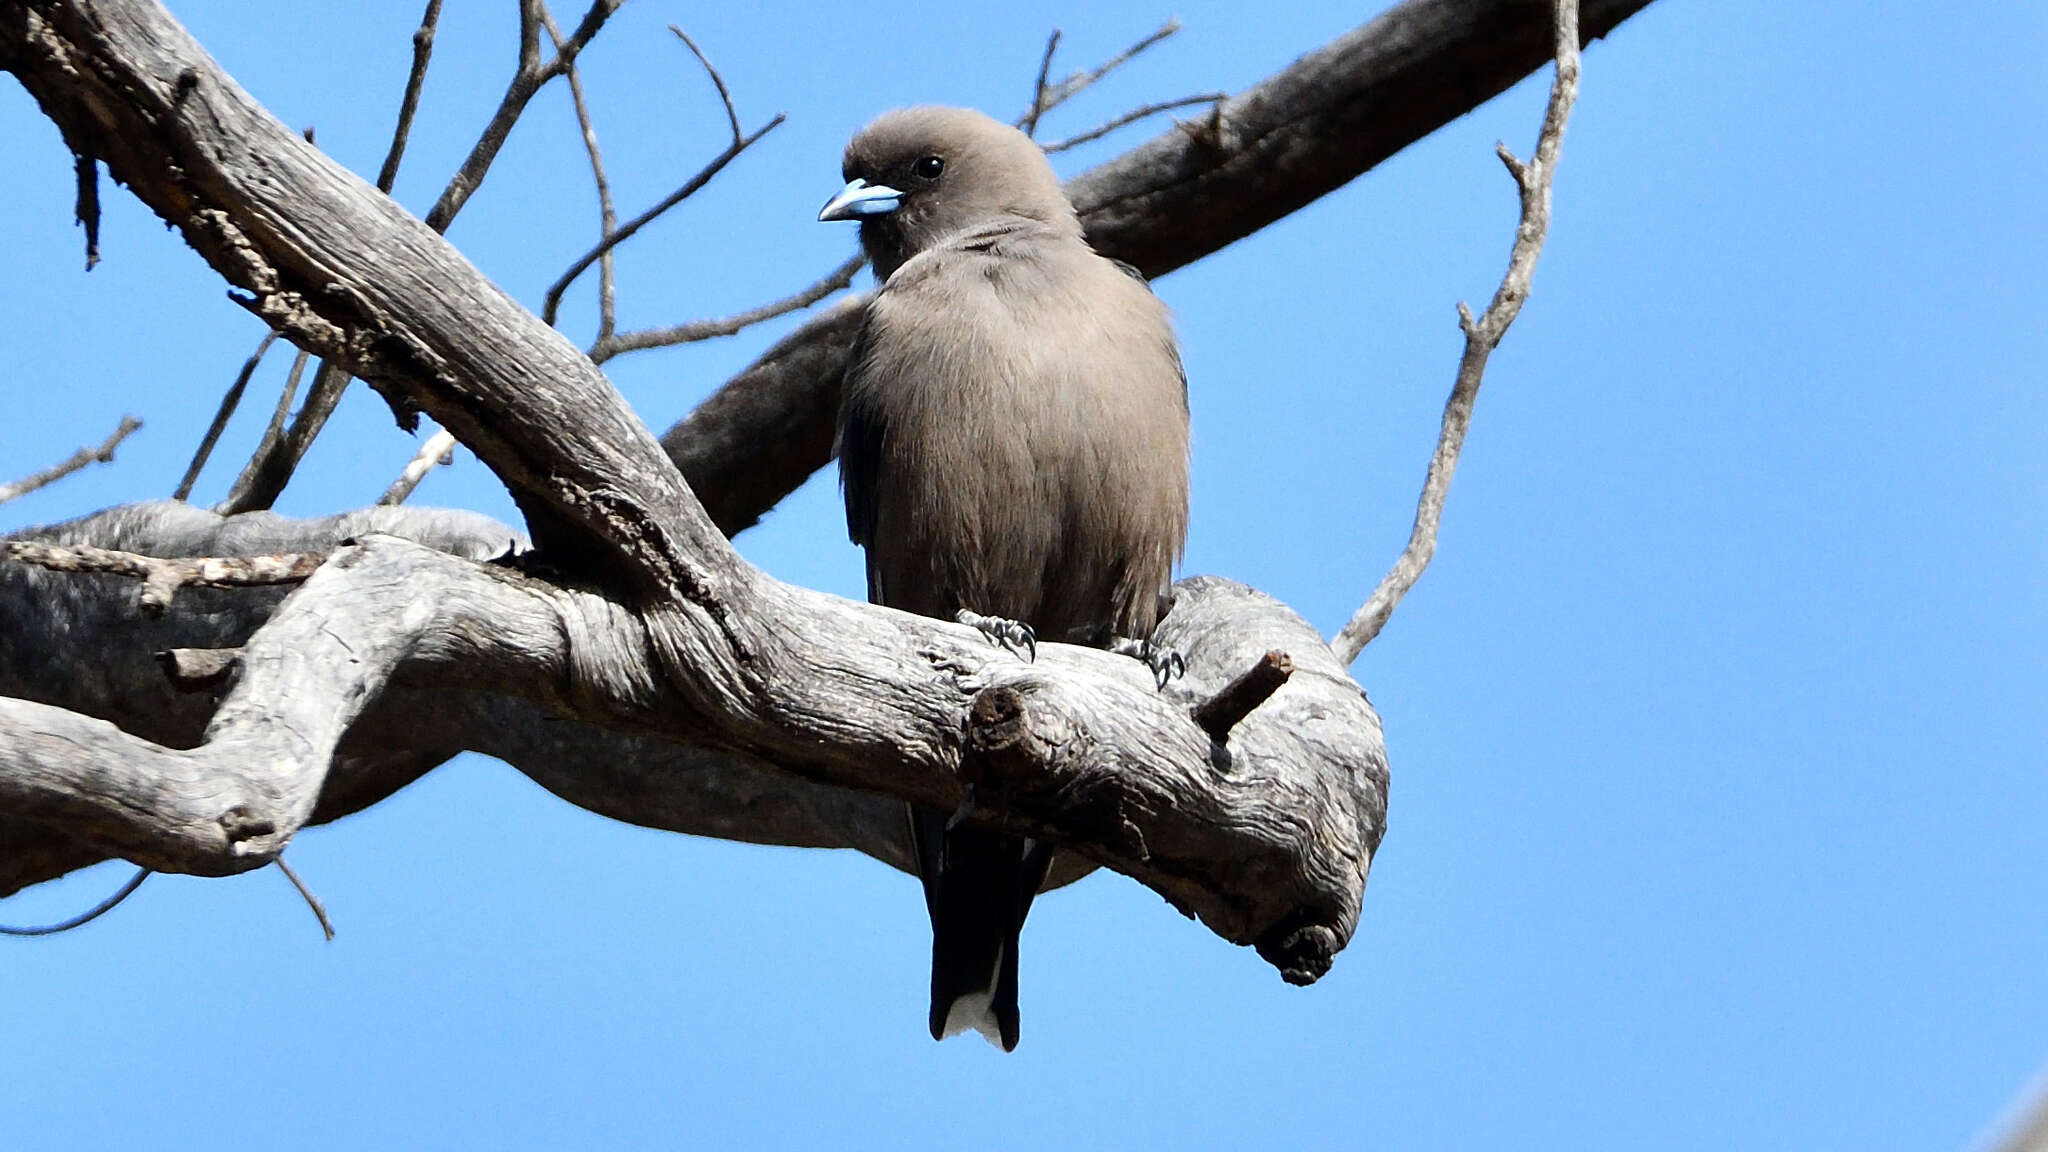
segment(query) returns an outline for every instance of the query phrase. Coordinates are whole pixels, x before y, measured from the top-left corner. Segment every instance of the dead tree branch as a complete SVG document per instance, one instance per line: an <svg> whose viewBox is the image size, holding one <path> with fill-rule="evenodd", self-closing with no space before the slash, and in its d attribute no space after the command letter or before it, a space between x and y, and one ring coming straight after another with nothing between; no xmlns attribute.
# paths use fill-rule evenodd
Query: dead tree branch
<svg viewBox="0 0 2048 1152"><path fill-rule="evenodd" d="M603 236L598 244L576 260L547 290L541 318L551 325L555 322L563 292L592 264L632 237L643 227L699 191L721 172L727 165L787 118L780 112L751 134L743 133L725 81L692 40L679 28L671 25L671 31L688 47L712 78L727 114L731 131L730 141L725 148L680 187L641 214Z"/></svg>
<svg viewBox="0 0 2048 1152"><path fill-rule="evenodd" d="M63 547L32 541L0 541L0 555L10 560L62 572L100 572L142 579L143 585L138 606L146 615L163 613L178 590L188 586L243 587L295 583L306 579L326 557L318 553L241 557L160 558L134 553L84 546Z"/></svg>
<svg viewBox="0 0 2048 1152"><path fill-rule="evenodd" d="M422 480L435 466L450 463L456 441L453 435L442 429L436 431L423 445L401 474L376 502L381 505L392 506L404 503Z"/></svg>
<svg viewBox="0 0 2048 1152"><path fill-rule="evenodd" d="M1055 84L1048 84L1050 67L1061 37L1060 31L1055 29L1048 39L1034 87L1032 108L1015 122L1028 135L1035 136L1038 125L1044 115L1073 98L1130 61L1178 32L1181 27L1177 19L1173 19L1095 68L1077 71Z"/></svg>
<svg viewBox="0 0 2048 1152"><path fill-rule="evenodd" d="M634 331L615 336L602 336L587 352L594 363L602 364L615 357L629 352L701 341L733 335L749 327L814 305L834 293L848 288L866 261L865 254L856 254L819 280L786 297L728 317L694 321L672 327Z"/></svg>
<svg viewBox="0 0 2048 1152"><path fill-rule="evenodd" d="M579 68L573 64L565 71L572 98L572 104L591 167L600 209L600 241L610 239L617 227L616 211ZM613 335L616 324L616 294L614 254L608 250L600 258L599 323L597 338L601 341ZM551 15L543 7L542 12L546 28L559 53L565 42Z"/></svg>
<svg viewBox="0 0 2048 1152"><path fill-rule="evenodd" d="M4 504L62 479L94 463L112 463L116 448L131 434L141 427L142 423L131 416L124 415L114 431L99 446L82 448L60 463L17 481L0 485L0 504Z"/></svg>
<svg viewBox="0 0 2048 1152"><path fill-rule="evenodd" d="M1433 557L1443 510L1490 354L1499 344L1527 298L1550 222L1552 186L1565 129L1579 88L1579 0L1555 0L1555 73L1534 156L1525 164L1500 143L1496 151L1516 183L1521 211L1506 273L1483 314L1476 320L1463 302L1457 306L1465 344L1407 546L1373 593L1332 641L1333 650L1347 667L1379 632Z"/></svg>
<svg viewBox="0 0 2048 1152"><path fill-rule="evenodd" d="M1044 146L1043 150L1049 154L1056 154L1104 137L1124 127L1161 113L1199 105L1213 106L1228 98L1226 93L1212 92L1166 101L1147 104L1117 117L1095 128Z"/></svg>
<svg viewBox="0 0 2048 1152"><path fill-rule="evenodd" d="M187 500L221 435L237 408L255 371L277 338L276 332L268 332L260 341L254 352L247 358L220 402L215 415L174 492L173 498L180 501Z"/></svg>
<svg viewBox="0 0 2048 1152"><path fill-rule="evenodd" d="M392 138L376 180L377 189L388 194L392 191L409 138L410 130L416 115L426 73L430 63L443 0L428 0L420 25L412 37L413 57Z"/></svg>
<svg viewBox="0 0 2048 1152"><path fill-rule="evenodd" d="M1092 246L1155 279L1243 237L1319 198L1514 84L1553 57L1549 6L1522 0L1407 0L1220 105L1199 127L1181 125L1067 182ZM745 529L830 460L841 379L855 330L853 304L828 310L776 345L663 435L663 445L721 528L730 534ZM1650 0L1585 0L1581 9L1582 42L1608 34Z"/></svg>

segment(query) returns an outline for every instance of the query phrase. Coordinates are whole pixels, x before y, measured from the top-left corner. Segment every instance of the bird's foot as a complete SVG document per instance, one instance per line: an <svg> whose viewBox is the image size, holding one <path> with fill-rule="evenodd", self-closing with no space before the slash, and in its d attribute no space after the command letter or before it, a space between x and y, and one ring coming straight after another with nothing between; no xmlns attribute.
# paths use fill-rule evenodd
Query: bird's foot
<svg viewBox="0 0 2048 1152"><path fill-rule="evenodd" d="M955 621L975 628L991 641L1030 660L1035 661L1036 632L1029 624L999 617L982 615L966 609L955 612Z"/></svg>
<svg viewBox="0 0 2048 1152"><path fill-rule="evenodd" d="M1163 690L1171 681L1185 674L1186 662L1183 656L1175 650L1154 644L1148 639L1117 637L1112 640L1109 651L1136 659L1144 663L1153 674L1158 688Z"/></svg>

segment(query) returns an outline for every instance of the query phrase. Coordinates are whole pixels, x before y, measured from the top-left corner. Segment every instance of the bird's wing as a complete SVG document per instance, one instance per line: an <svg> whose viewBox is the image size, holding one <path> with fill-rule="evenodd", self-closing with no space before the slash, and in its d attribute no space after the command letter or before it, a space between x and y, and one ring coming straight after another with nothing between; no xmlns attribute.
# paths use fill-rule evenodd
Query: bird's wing
<svg viewBox="0 0 2048 1152"><path fill-rule="evenodd" d="M836 443L848 533L853 543L868 548L874 540L878 513L878 476L885 428L883 412L872 401L870 393L858 386L860 375L869 368L872 319L864 321L858 333L848 361ZM882 602L882 591L878 586L879 577L870 548L868 565L869 601Z"/></svg>

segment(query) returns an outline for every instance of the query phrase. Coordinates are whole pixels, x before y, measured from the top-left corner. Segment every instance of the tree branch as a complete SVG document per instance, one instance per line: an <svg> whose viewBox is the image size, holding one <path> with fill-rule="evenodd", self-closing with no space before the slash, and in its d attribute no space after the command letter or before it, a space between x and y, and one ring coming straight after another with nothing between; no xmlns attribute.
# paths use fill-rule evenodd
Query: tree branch
<svg viewBox="0 0 2048 1152"><path fill-rule="evenodd" d="M1524 165L1501 143L1496 151L1518 186L1520 215L1507 269L1487 309L1476 321L1464 303L1457 305L1465 344L1407 546L1372 594L1331 643L1336 655L1348 666L1376 636L1433 557L1442 513L1489 358L1525 302L1550 223L1551 192L1563 134L1577 95L1579 76L1578 0L1555 0L1555 73L1533 160Z"/></svg>
<svg viewBox="0 0 2048 1152"><path fill-rule="evenodd" d="M62 479L94 463L112 463L116 448L131 434L142 426L142 422L124 414L115 430L97 447L82 448L60 463L11 483L0 484L0 504L4 504Z"/></svg>

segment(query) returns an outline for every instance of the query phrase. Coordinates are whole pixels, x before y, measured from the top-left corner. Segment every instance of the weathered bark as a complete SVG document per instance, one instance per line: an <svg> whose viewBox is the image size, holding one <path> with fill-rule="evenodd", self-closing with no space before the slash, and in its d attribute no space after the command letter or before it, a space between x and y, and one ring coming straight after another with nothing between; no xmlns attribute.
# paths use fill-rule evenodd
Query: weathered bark
<svg viewBox="0 0 2048 1152"><path fill-rule="evenodd" d="M1071 181L1067 187L1095 248L1156 278L1221 249L1334 190L1515 83L1552 59L1549 0L1408 0L1221 105L1212 116L1176 127ZM856 304L848 301L788 336L662 436L662 443L716 523L730 535L749 526L830 459L840 380L853 336ZM1580 18L1585 41L1602 37L1651 0L1583 0Z"/></svg>
<svg viewBox="0 0 2048 1152"><path fill-rule="evenodd" d="M1283 608L1225 581L1186 582L1159 635L1188 654L1188 674L1173 692L1157 692L1139 663L1092 650L1049 644L1027 665L962 628L782 585L736 556L659 447L588 360L481 277L446 242L267 115L148 0L46 0L0 8L0 56L81 154L97 156L293 341L370 381L401 414L423 409L466 442L514 491L541 552L520 564L486 564L382 534L344 544L240 644L235 679L192 747L171 747L69 707L0 699L0 812L160 869L219 874L262 865L323 808L369 801L449 749L368 748L364 779L330 779L387 701L454 690L522 705L594 729L746 758L822 783L950 808L961 804L963 767L985 774L969 819L1047 838L1146 883L1232 941L1255 944L1291 980L1315 979L1351 936L1384 817L1386 775L1377 717L1311 628ZM1291 655L1295 676L1219 743L1190 719L1189 708L1275 648ZM640 820L676 793L666 779L643 778L644 792L595 772L559 772L543 781L577 802Z"/></svg>

